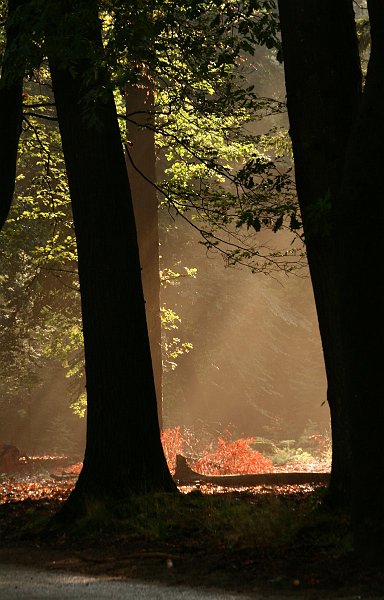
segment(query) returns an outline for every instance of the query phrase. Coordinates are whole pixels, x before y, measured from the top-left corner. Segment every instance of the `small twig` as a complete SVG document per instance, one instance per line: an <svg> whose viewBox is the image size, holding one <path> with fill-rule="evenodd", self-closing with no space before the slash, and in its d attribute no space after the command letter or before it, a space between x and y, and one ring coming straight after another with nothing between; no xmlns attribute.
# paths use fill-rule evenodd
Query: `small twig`
<svg viewBox="0 0 384 600"><path fill-rule="evenodd" d="M26 116L30 116L41 119L46 120L57 122L58 122L58 118L56 117L51 116L39 113L33 112L24 112L23 115Z"/></svg>

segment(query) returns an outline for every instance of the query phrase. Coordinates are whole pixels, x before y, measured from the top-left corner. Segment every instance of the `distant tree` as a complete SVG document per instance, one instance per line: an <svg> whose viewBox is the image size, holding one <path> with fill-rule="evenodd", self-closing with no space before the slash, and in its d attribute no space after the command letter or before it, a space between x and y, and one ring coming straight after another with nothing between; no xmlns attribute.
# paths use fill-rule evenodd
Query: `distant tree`
<svg viewBox="0 0 384 600"><path fill-rule="evenodd" d="M336 500L351 498L356 547L364 554L382 558L384 553L384 522L382 508L384 483L380 470L384 460L384 408L379 374L381 370L383 317L382 313L383 291L380 239L383 224L382 171L381 148L384 132L382 102L384 83L384 4L379 0L368 0L372 45L366 78L363 86L352 0L343 0L337 3L312 0L279 1L290 128L295 161L296 183L303 222L308 257L318 314L328 380L328 400L331 408L334 452L331 490Z"/></svg>
<svg viewBox="0 0 384 600"><path fill-rule="evenodd" d="M280 131L275 135L256 135L250 132L253 122L260 121L266 116L279 115L286 106L276 98L265 98L259 92L259 79L252 72L259 63L277 64L275 56L281 45L277 36L278 20L274 0L260 0L222 4L219 0L176 3L149 2L142 5L115 0L119 8L111 19L108 49L109 58L119 62L119 68L114 70L113 78L117 85L129 82L143 87L143 70L154 88L154 105L139 112L129 113L127 127L144 126L155 133L158 161L158 187L161 202L199 230L207 248L221 252L229 264L246 264L256 271L284 268L291 270L300 262L302 246L291 246L288 251L259 245L256 233L262 229L299 228L296 199L289 191L291 184L289 173L290 167L279 152L283 145ZM132 43L136 30L140 35L140 42ZM261 47L264 59L253 56ZM250 85L249 76L256 80L256 85Z"/></svg>
<svg viewBox="0 0 384 600"><path fill-rule="evenodd" d="M127 122L126 160L131 190L142 271L141 275L142 279L147 321L151 350L152 363L155 381L159 421L162 425L162 364L160 298L158 208L157 190L154 184L156 180L156 162L155 139L153 128L153 115L154 107L153 88L151 82L143 78L140 84L127 86L125 97Z"/></svg>

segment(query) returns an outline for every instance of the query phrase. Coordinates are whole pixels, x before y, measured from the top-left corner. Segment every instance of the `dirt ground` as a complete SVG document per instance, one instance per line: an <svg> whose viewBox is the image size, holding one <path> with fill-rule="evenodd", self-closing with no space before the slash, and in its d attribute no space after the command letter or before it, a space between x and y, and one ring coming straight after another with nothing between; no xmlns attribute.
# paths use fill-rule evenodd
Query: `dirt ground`
<svg viewBox="0 0 384 600"><path fill-rule="evenodd" d="M70 539L64 534L52 537L31 532L28 525L55 514L71 487L70 481L66 488L62 481L44 498L35 487L37 500L28 496L15 502L9 488L2 486L3 502L0 506L0 562L17 564L50 569L57 569L92 575L125 578L131 578L175 584L212 587L242 592L263 591L267 594L280 594L311 599L353 597L357 600L371 596L384 599L384 572L376 569L363 569L350 552L335 553L334 543L320 544L316 542L320 532L317 525L303 530L285 550L232 547L211 543L197 532L180 532L166 542L160 540L150 541L121 532L93 534L92 539L84 538ZM287 502L292 502L293 513L300 502L305 502L308 494L291 490L287 495ZM254 491L244 490L238 493L246 503L254 497Z"/></svg>

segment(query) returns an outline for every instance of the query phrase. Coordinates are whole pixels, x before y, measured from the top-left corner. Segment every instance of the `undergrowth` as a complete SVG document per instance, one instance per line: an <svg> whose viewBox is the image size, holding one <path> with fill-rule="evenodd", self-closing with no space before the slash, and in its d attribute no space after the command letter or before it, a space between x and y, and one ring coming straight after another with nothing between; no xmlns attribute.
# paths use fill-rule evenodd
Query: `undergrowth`
<svg viewBox="0 0 384 600"><path fill-rule="evenodd" d="M192 550L231 552L238 551L256 553L261 556L284 555L301 537L310 539L312 545L331 547L335 555L341 555L349 549L348 526L345 518L326 509L318 492L281 495L272 493L255 495L248 493L235 492L227 494L207 495L195 491L188 494L167 494L161 493L133 496L121 502L108 504L93 499L87 503L86 514L72 524L67 525L65 532L67 542L86 544L113 542L122 545L137 542L144 547L154 545L164 545ZM34 520L31 514L22 534L32 535L34 526L36 536L46 536L48 516L45 521L37 513ZM60 539L63 532L59 528L49 533Z"/></svg>
<svg viewBox="0 0 384 600"><path fill-rule="evenodd" d="M230 430L224 431L222 435L216 438L212 438L203 445L188 429L177 427L163 429L161 436L164 451L170 471L174 475L177 453L186 456L190 467L197 472L208 475L243 474L253 474L273 472L277 466L280 470L285 467L297 470L326 470L330 468L331 456L331 443L328 436L310 431L304 433L296 444L295 440L284 440L280 442L275 442L259 437L251 437L234 439Z"/></svg>
<svg viewBox="0 0 384 600"><path fill-rule="evenodd" d="M302 587L338 586L351 581L356 571L351 553L350 526L346 515L329 509L323 499L323 492L263 493L241 492L237 490L224 494L203 494L197 491L186 494L163 494L132 496L118 503L89 500L83 517L66 523L65 527L52 528L52 518L62 505L62 501L51 500L24 501L0 505L0 552L12 552L20 563L37 565L49 563L54 569L58 566L94 574L164 581L168 584L200 585L250 591L265 586L269 591Z"/></svg>

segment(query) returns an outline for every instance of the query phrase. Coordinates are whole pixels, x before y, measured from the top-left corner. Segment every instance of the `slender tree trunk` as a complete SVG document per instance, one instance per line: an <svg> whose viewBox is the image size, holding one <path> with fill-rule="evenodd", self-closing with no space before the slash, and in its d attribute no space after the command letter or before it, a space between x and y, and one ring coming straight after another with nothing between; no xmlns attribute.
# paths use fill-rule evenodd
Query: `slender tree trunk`
<svg viewBox="0 0 384 600"><path fill-rule="evenodd" d="M20 31L16 16L22 10L23 0L9 0L6 28L7 40L1 67L0 92L0 230L6 221L11 206L15 184L18 144L21 131L22 115L22 96L25 61L20 51Z"/></svg>
<svg viewBox="0 0 384 600"><path fill-rule="evenodd" d="M297 192L302 215L308 259L318 316L328 382L328 399L331 415L333 450L332 474L330 488L333 499L340 503L349 498L351 487L351 468L348 417L348 392L346 383L341 331L341 305L339 279L338 232L335 226L335 212L348 140L360 105L361 95L361 74L353 9L351 0L341 0L335 3L331 0L280 0L279 4L290 129L294 154Z"/></svg>
<svg viewBox="0 0 384 600"><path fill-rule="evenodd" d="M70 189L77 243L83 322L88 406L87 415L87 438L83 469L68 505L70 509L79 510L88 497L124 497L132 493L159 490L172 491L176 489L167 467L160 439L156 405L156 397L148 338L138 250L129 183L113 97L100 60L102 56L101 29L93 0L78 2L62 2L59 28L48 41L48 47L52 79ZM62 49L71 48L70 59L63 62Z"/></svg>
<svg viewBox="0 0 384 600"><path fill-rule="evenodd" d="M154 107L153 92L150 82L144 79L143 83L135 86L129 86L126 93L127 133L127 166L132 195L142 271L142 280L152 360L156 391L159 422L162 426L162 364L161 341L160 296L159 257L158 204L156 190L153 184L156 180L156 162L154 132L150 127L153 123L153 111Z"/></svg>

